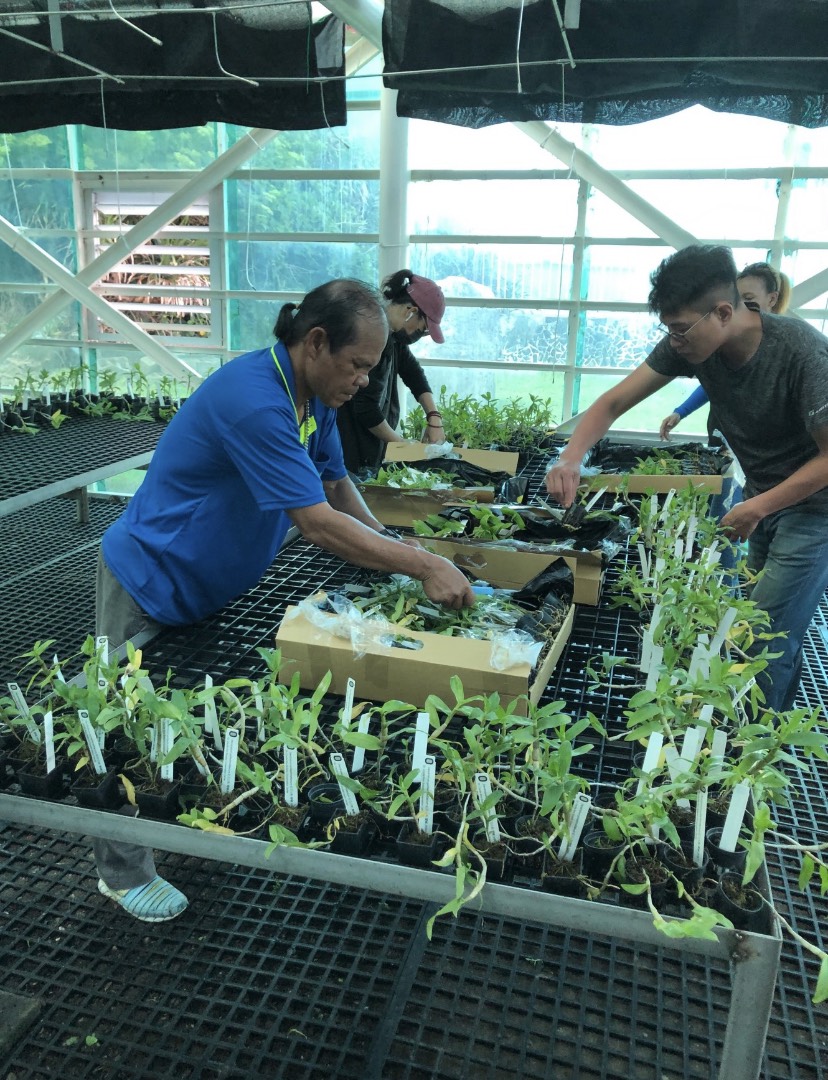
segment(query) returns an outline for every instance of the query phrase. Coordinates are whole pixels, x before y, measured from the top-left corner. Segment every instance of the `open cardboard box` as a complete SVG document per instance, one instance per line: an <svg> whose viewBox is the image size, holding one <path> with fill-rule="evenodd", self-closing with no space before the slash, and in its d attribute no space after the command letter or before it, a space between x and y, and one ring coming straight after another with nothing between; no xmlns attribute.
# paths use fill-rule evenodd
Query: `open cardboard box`
<svg viewBox="0 0 828 1080"><path fill-rule="evenodd" d="M460 447L453 447L453 453L472 464L494 472L498 471L516 475L519 457L517 452L483 450ZM426 445L422 443L390 443L386 445L385 462L414 462L426 459Z"/></svg>
<svg viewBox="0 0 828 1080"><path fill-rule="evenodd" d="M355 656L351 643L316 627L294 608L289 606L277 633L276 644L281 651L283 663L279 678L288 683L298 670L301 684L304 689L313 690L329 670L332 675L330 692L345 695L348 677L355 679L357 698L378 701L398 699L422 708L431 693L449 701L455 700L449 681L456 675L461 678L465 695L499 693L504 701L528 695L532 703L537 703L569 638L574 614L572 606L556 637L542 659L534 677L528 663L521 663L506 671L496 671L490 665L491 643L486 641L401 630L402 635L422 641L422 649L415 650L371 644L361 656Z"/></svg>
<svg viewBox="0 0 828 1080"><path fill-rule="evenodd" d="M518 589L561 557L573 572L574 584L573 603L596 606L599 600L604 571L601 551L583 551L560 553L522 551L486 545L485 541L419 538L423 545L498 588Z"/></svg>

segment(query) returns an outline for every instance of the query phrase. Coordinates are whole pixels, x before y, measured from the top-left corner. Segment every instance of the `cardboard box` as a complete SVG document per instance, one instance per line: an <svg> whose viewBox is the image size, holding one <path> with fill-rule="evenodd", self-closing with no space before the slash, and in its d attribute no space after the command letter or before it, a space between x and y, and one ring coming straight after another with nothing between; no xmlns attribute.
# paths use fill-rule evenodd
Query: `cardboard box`
<svg viewBox="0 0 828 1080"><path fill-rule="evenodd" d="M496 547L472 540L465 541L419 537L422 544L486 581L499 588L518 589L561 557L572 571L574 579L573 603L596 606L599 600L604 570L601 551L584 551L560 553L522 551Z"/></svg>
<svg viewBox="0 0 828 1080"><path fill-rule="evenodd" d="M494 472L504 472L514 475L517 471L519 456L517 452L478 450L461 447L454 447L453 452L462 459L472 464ZM421 443L390 443L386 445L385 462L414 462L426 459L426 445Z"/></svg>
<svg viewBox="0 0 828 1080"><path fill-rule="evenodd" d="M595 485L595 491L602 486L614 491L624 480L628 481L627 490L630 494L640 494L648 492L666 493L672 489L682 490L689 485L712 494L718 494L722 491L722 475L657 475L634 473L627 474L600 474L589 478L590 482Z"/></svg>
<svg viewBox="0 0 828 1080"><path fill-rule="evenodd" d="M429 514L436 514L448 506L466 503L494 502L494 488L452 488L434 491L406 491L385 486L358 485L360 493L372 514L384 525L391 526L410 527L414 521L426 518Z"/></svg>
<svg viewBox="0 0 828 1080"><path fill-rule="evenodd" d="M348 677L355 678L357 698L378 701L399 699L421 708L430 694L436 694L448 702L454 700L449 681L456 675L460 677L466 695L498 692L505 702L527 693L534 704L538 701L568 640L574 615L572 606L556 638L542 660L534 680L529 664L523 663L503 672L492 669L489 662L491 642L403 630L403 635L423 642L420 650L370 645L360 657L355 656L351 643L316 627L293 607L289 607L277 632L276 645L281 651L283 663L279 678L287 684L298 669L301 687L312 691L329 670L332 674L331 692L344 695Z"/></svg>

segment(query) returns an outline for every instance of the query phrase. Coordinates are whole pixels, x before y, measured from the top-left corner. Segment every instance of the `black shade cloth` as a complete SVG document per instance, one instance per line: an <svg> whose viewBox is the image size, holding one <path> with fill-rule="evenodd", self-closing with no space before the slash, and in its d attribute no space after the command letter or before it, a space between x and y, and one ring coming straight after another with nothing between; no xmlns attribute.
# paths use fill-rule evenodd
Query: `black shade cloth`
<svg viewBox="0 0 828 1080"><path fill-rule="evenodd" d="M332 15L311 24L306 5L273 6L266 12L260 9L219 12L185 12L133 17L136 26L163 41L160 47L118 19L61 14L63 53L112 75L151 77L126 80L122 86L111 79L100 79L52 50L47 18L30 18L7 28L19 37L0 36L0 131L10 133L65 124L82 124L129 130L149 130L196 126L212 121L279 130L304 130L346 123L344 78L322 84L306 81L319 76L344 76L344 24ZM258 87L224 74L221 69L252 79L297 79L291 83L262 82ZM42 12L48 8L45 0L27 6ZM47 52L18 40L22 37L48 48ZM29 81L27 86L7 85L19 81Z"/></svg>
<svg viewBox="0 0 828 1080"><path fill-rule="evenodd" d="M502 122L541 120L620 125L652 120L700 103L711 110L749 114L810 127L828 124L828 57L828 4L806 0L790 0L782 6L765 0L626 0L581 0L579 28L566 31L576 66L548 62L568 59L551 0L526 0L525 4L475 0L385 0L383 26L385 85L398 89L398 114L474 128ZM515 65L520 40L520 85ZM477 70L455 71L471 65Z"/></svg>

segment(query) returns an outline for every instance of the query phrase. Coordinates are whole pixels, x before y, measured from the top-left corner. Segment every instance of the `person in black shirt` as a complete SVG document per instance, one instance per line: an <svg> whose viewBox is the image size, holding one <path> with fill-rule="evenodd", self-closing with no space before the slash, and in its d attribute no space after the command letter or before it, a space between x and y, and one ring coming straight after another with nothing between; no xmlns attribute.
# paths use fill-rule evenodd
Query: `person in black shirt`
<svg viewBox="0 0 828 1080"><path fill-rule="evenodd" d="M409 346L428 334L436 344L445 341L440 325L445 309L445 298L439 286L434 281L403 269L386 278L381 290L387 303L386 312L390 333L380 360L369 376L369 384L338 410L337 418L346 468L356 475L365 470L376 471L384 458L386 443L406 441L397 429L400 415L398 375L424 411L425 441L435 443L445 442L442 420L423 369Z"/></svg>

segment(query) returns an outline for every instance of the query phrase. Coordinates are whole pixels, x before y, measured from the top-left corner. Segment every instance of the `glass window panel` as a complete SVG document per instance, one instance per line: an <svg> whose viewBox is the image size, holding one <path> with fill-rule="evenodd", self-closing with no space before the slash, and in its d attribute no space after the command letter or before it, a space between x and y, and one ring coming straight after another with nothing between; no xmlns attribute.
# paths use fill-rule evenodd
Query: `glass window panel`
<svg viewBox="0 0 828 1080"><path fill-rule="evenodd" d="M61 127L11 134L3 134L0 158L4 166L15 168L68 168L70 164L67 137L67 127Z"/></svg>
<svg viewBox="0 0 828 1080"><path fill-rule="evenodd" d="M380 98L380 92L382 88L382 79L383 59L380 51L377 56L367 63L346 81L346 98L347 102L369 100L378 102Z"/></svg>
<svg viewBox="0 0 828 1080"><path fill-rule="evenodd" d="M657 319L646 312L587 311L583 317L583 353L578 362L585 368L633 368L642 363L661 338L657 328Z"/></svg>
<svg viewBox="0 0 828 1080"><path fill-rule="evenodd" d="M468 367L443 367L437 362L426 366L425 371L435 396L443 394L478 397L487 392L502 401L514 399L528 401L532 395L551 402L552 416L561 419L564 387L564 375L559 372L536 372L510 369L504 365L503 370ZM410 395L406 405L408 410L414 407Z"/></svg>
<svg viewBox="0 0 828 1080"><path fill-rule="evenodd" d="M440 169L489 170L493 168L512 169L554 169L562 167L558 159L543 149L529 136L511 124L502 124L480 129L469 129L441 123L412 119L409 123L409 166L412 170L433 168Z"/></svg>
<svg viewBox="0 0 828 1080"><path fill-rule="evenodd" d="M412 183L409 188L409 219L411 232L432 235L461 234L549 236L570 236L574 233L577 217L577 181L519 180L465 180L461 181L436 181Z"/></svg>
<svg viewBox="0 0 828 1080"><path fill-rule="evenodd" d="M697 180L631 180L628 187L680 226L703 241L709 237L726 237L731 238L765 236L773 238L778 204L775 180ZM608 226L616 215L619 231L608 235L627 235L622 227L624 217L633 222L632 218L617 208L613 212L610 206L603 218ZM599 234L590 218L590 234ZM595 199L597 205L604 199Z"/></svg>
<svg viewBox="0 0 828 1080"><path fill-rule="evenodd" d="M528 308L510 309L491 307L448 307L441 324L446 342L440 346L426 337L412 347L416 356L438 363L442 360L476 362L562 364L566 362L567 314Z"/></svg>
<svg viewBox="0 0 828 1080"><path fill-rule="evenodd" d="M801 182L794 180L791 193L786 222L786 233L788 237L809 241L828 242L828 184L828 180L812 179Z"/></svg>
<svg viewBox="0 0 828 1080"><path fill-rule="evenodd" d="M379 140L380 110L354 110L349 113L347 125L315 130L281 132L252 158L249 163L253 168L295 169L379 169ZM234 142L246 134L248 128L228 126L228 138Z"/></svg>
<svg viewBox="0 0 828 1080"><path fill-rule="evenodd" d="M650 274L665 257L673 253L674 249L666 245L639 247L631 245L588 245L585 251L583 272L586 285L586 299L592 302L633 303L646 305L651 286Z"/></svg>
<svg viewBox="0 0 828 1080"><path fill-rule="evenodd" d="M614 429L642 431L657 434L662 420L673 411L698 387L696 379L676 379L646 399L619 418ZM574 412L583 412L602 394L620 382L624 375L584 373L578 378L574 403ZM706 438L709 407L705 406L682 421L677 435L686 436L700 434Z"/></svg>
<svg viewBox="0 0 828 1080"><path fill-rule="evenodd" d="M588 128L590 150L603 167L614 170L711 168L720 169L750 166L760 168L785 160L785 149L790 139L788 126L768 119L725 113L716 113L697 105L671 115L643 123L619 126L604 125ZM582 137L576 124L559 125L562 135L581 145ZM824 153L828 146L824 129L816 139Z"/></svg>
<svg viewBox="0 0 828 1080"><path fill-rule="evenodd" d="M81 127L79 139L82 168L91 169L145 170L149 167L158 170L200 170L211 164L217 155L216 124L210 123L199 127L144 131L132 131L86 127Z"/></svg>
<svg viewBox="0 0 828 1080"><path fill-rule="evenodd" d="M7 177L0 177L0 213L14 225L29 230L35 229L54 230L72 230L74 225L71 181L52 179L35 180L29 178L12 180ZM36 242L40 242L37 237L32 237Z"/></svg>
<svg viewBox="0 0 828 1080"><path fill-rule="evenodd" d="M569 297L572 275L572 245L464 244L441 244L429 242L428 246L416 245L412 247L410 257L415 272L439 281L448 297L471 297L550 301L562 296Z"/></svg>
<svg viewBox="0 0 828 1080"><path fill-rule="evenodd" d="M379 181L351 180L276 180L232 181L228 183L228 232L278 232L377 233L379 226Z"/></svg>

